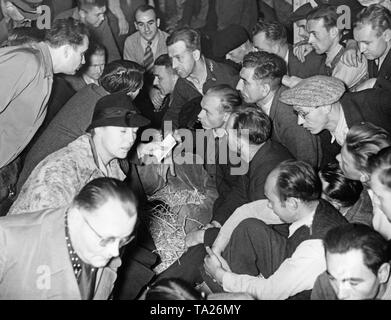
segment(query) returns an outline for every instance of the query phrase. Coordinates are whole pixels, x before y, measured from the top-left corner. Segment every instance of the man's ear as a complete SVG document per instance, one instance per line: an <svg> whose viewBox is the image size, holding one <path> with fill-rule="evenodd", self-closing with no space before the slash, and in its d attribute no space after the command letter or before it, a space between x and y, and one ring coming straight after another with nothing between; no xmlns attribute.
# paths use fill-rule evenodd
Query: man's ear
<svg viewBox="0 0 391 320"><path fill-rule="evenodd" d="M368 173L364 172L362 173L361 173L360 177L360 181L361 183L365 183L369 181L370 177L370 175Z"/></svg>
<svg viewBox="0 0 391 320"><path fill-rule="evenodd" d="M86 12L84 10L80 9L79 11L79 15L82 19L83 21L86 17Z"/></svg>
<svg viewBox="0 0 391 320"><path fill-rule="evenodd" d="M160 26L160 20L158 17L156 20L156 24L159 29Z"/></svg>
<svg viewBox="0 0 391 320"><path fill-rule="evenodd" d="M137 23L138 22L134 22L135 29L139 31L139 29Z"/></svg>
<svg viewBox="0 0 391 320"><path fill-rule="evenodd" d="M195 61L199 61L201 56L201 54L200 50L197 49L193 51L192 54Z"/></svg>
<svg viewBox="0 0 391 320"><path fill-rule="evenodd" d="M385 41L389 42L391 39L391 31L390 29L386 29L383 33L382 35Z"/></svg>
<svg viewBox="0 0 391 320"><path fill-rule="evenodd" d="M66 58L68 58L70 56L71 52L71 47L70 45L66 45L62 48L65 59Z"/></svg>
<svg viewBox="0 0 391 320"><path fill-rule="evenodd" d="M270 93L271 89L270 85L271 84L267 83L262 85L265 95L265 97Z"/></svg>
<svg viewBox="0 0 391 320"><path fill-rule="evenodd" d="M336 27L332 27L329 32L332 37L334 37L338 36L339 32L339 29Z"/></svg>
<svg viewBox="0 0 391 320"><path fill-rule="evenodd" d="M288 206L290 209L297 210L299 205L297 199L293 197L288 197L285 202L286 206Z"/></svg>
<svg viewBox="0 0 391 320"><path fill-rule="evenodd" d="M380 283L384 283L388 282L390 273L390 264L388 263L383 263L380 267L377 273L378 278Z"/></svg>

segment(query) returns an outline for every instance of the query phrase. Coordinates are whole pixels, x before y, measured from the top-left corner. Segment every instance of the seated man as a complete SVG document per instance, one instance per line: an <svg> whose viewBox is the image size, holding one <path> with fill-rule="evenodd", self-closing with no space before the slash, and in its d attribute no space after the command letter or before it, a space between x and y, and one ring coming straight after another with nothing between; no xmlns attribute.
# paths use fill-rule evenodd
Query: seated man
<svg viewBox="0 0 391 320"><path fill-rule="evenodd" d="M391 14L389 10L378 3L377 5L372 5L362 10L357 17L357 21L353 33L358 45L360 53L368 60L368 67L369 79L360 85L358 89L378 87L382 87L387 89L391 89L391 55L390 51L391 45Z"/></svg>
<svg viewBox="0 0 391 320"><path fill-rule="evenodd" d="M199 33L195 30L187 28L183 28L175 31L169 36L167 40L168 54L172 61L173 68L180 77L177 82L172 95L172 102L163 119L165 121L172 121L172 127L175 129L179 127L179 123L181 123L180 114L186 103L194 98L201 97L211 87L221 84L229 84L232 88L236 86L238 79L237 71L230 66L207 59L202 55L200 37ZM201 109L199 105L194 113L195 118ZM186 122L191 122L191 118ZM195 108L192 104L190 107Z"/></svg>
<svg viewBox="0 0 391 320"><path fill-rule="evenodd" d="M390 259L389 243L379 233L367 226L359 224L347 224L334 228L328 232L324 240L324 244L327 268L327 271L321 274L316 281L311 295L311 299L316 300L365 300L371 299L384 300L391 300Z"/></svg>
<svg viewBox="0 0 391 320"><path fill-rule="evenodd" d="M214 35L213 40L213 52L214 60L218 62L224 62L230 64L234 67L239 70L242 64L244 56L248 53L253 50L247 30L243 27L239 25L231 25L224 29L219 31Z"/></svg>
<svg viewBox="0 0 391 320"><path fill-rule="evenodd" d="M240 167L233 167L229 168L230 175L239 175L238 179L229 191L224 194L220 194L213 207L213 215L211 224L204 230L196 231L188 237L187 246L193 246L202 243L209 245L213 242L220 228L235 210L243 204L264 198L264 187L267 176L278 164L285 160L292 158L291 154L280 144L270 139L271 129L271 122L267 115L261 111L254 108L247 108L232 113L227 122L226 129L228 133L228 146L230 150L240 155Z"/></svg>
<svg viewBox="0 0 391 320"><path fill-rule="evenodd" d="M122 264L119 255L119 250L133 239L132 235L137 219L137 201L131 190L121 181L110 178L99 178L91 181L75 194L75 198L66 206L55 209L47 209L32 213L28 212L14 217L6 217L0 218L0 279L0 299L14 300L23 299L69 299L86 300L93 299L106 300L110 297L116 276L117 268Z"/></svg>
<svg viewBox="0 0 391 320"><path fill-rule="evenodd" d="M99 44L92 42L89 47L86 53L86 59L88 62L74 75L70 75L64 76L65 79L71 86L76 92L80 90L87 85L92 83L98 85L100 85L98 81L102 74L106 63L106 57L105 48Z"/></svg>
<svg viewBox="0 0 391 320"><path fill-rule="evenodd" d="M131 35L125 40L124 51L124 59L136 62L145 67L147 72L152 72L153 68L154 62L160 55L167 53L167 49L166 40L169 34L159 29L160 23L160 19L157 17L155 9L151 6L147 5L142 5L137 8L134 14L134 24L137 31Z"/></svg>
<svg viewBox="0 0 391 320"><path fill-rule="evenodd" d="M107 55L107 63L121 58L120 52L115 41L112 31L109 25L108 20L105 14L107 8L106 5L107 0L77 0L77 7L63 12L58 15L55 20L72 17L76 20L80 21L88 27L91 33L91 39L101 44L105 47Z"/></svg>
<svg viewBox="0 0 391 320"><path fill-rule="evenodd" d="M368 190L369 196L370 196L373 208L373 218L372 222L373 228L381 234L387 239L391 239L391 205L390 201L391 197L390 172L391 164L391 147L386 147L378 152L376 155L372 156L369 162L370 180L369 179L370 190Z"/></svg>
<svg viewBox="0 0 391 320"><path fill-rule="evenodd" d="M151 127L154 128L159 129L163 127L163 118L171 104L172 100L172 94L177 81L179 77L173 69L170 58L167 54L163 54L155 60L153 68L153 85L156 92L155 96L150 95L149 88L144 86L137 97L135 98L134 102L142 114L151 120Z"/></svg>
<svg viewBox="0 0 391 320"><path fill-rule="evenodd" d="M228 231L224 225L212 248L207 248L208 255L205 259L204 265L206 273L228 292L245 292L258 299L264 300L273 299L286 299L301 293L300 298L309 298L308 292L302 292L312 289L317 276L326 269L322 240L329 229L347 222L345 218L330 204L321 198L321 183L319 178L312 167L303 161L285 161L279 165L268 175L265 185L265 194L269 201L267 205L284 224L270 225L255 217L243 220L233 214L230 219L236 219L236 225L231 225ZM213 288L217 286L205 276L206 282ZM265 214L258 211L260 215Z"/></svg>
<svg viewBox="0 0 391 320"><path fill-rule="evenodd" d="M259 51L264 51L278 55L285 61L287 68L287 76L291 77L292 76L300 78L305 78L319 74L322 63L324 63L324 59L323 55L318 55L312 52L306 56L305 62L302 62L294 55L292 46L288 43L286 30L283 24L276 22L269 22L259 21L253 30L252 39L254 47Z"/></svg>
<svg viewBox="0 0 391 320"><path fill-rule="evenodd" d="M240 72L240 78L237 87L246 103L253 103L265 113L269 116L272 122L272 140L280 143L289 150L296 159L306 161L314 167L318 167L321 159L320 138L312 135L302 127L298 125L297 116L291 107L281 102L279 98L286 88L281 85L281 81L286 72L286 65L284 60L280 57L274 54L265 52L251 52L244 57L243 66Z"/></svg>
<svg viewBox="0 0 391 320"><path fill-rule="evenodd" d="M107 64L99 81L99 85L89 84L78 92L65 104L36 141L32 145L25 157L23 168L18 180L17 187L17 193L19 193L23 185L37 164L50 154L64 147L85 133L91 121L96 103L101 98L109 94L120 92L126 92L134 100L143 85L143 68L134 62L119 60Z"/></svg>
<svg viewBox="0 0 391 320"><path fill-rule="evenodd" d="M367 73L367 61L365 57L359 62L357 67L350 67L343 63L341 59L345 49L340 43L342 29L338 28L338 19L337 8L333 6L323 5L312 10L307 17L307 30L309 34L309 38L308 42L313 48L317 54L326 54L326 59L319 74L322 74L335 77L343 81L344 83L350 90L368 78Z"/></svg>
<svg viewBox="0 0 391 320"><path fill-rule="evenodd" d="M365 224L373 227L373 207L368 193L369 165L370 157L376 155L381 149L391 146L391 139L389 133L385 130L370 123L360 123L351 127L347 134L346 139L342 147L339 155L337 155L337 160L342 171L346 177L353 180L360 181L365 185L359 199L347 212L345 216L348 221Z"/></svg>
<svg viewBox="0 0 391 320"><path fill-rule="evenodd" d="M344 94L345 87L342 81L332 77L322 76L315 76L300 81L298 85L293 88L284 91L280 97L280 101L293 106L294 110L298 113L298 123L315 135L319 134L320 136L323 154L321 168L328 163L334 160L345 140L348 130L355 124L362 122L370 122L390 132L391 132L391 108L389 108L389 101L391 101L391 91L380 88L369 89L358 92L349 92Z"/></svg>

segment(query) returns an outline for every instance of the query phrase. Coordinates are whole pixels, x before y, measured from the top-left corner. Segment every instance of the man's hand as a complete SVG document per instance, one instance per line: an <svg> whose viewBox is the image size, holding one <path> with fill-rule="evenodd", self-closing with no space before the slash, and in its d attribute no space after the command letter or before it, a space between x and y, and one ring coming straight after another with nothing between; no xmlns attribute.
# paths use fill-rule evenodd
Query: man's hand
<svg viewBox="0 0 391 320"><path fill-rule="evenodd" d="M197 231L193 231L187 234L185 238L185 244L187 248L200 244L204 242L204 236L205 230L195 230Z"/></svg>
<svg viewBox="0 0 391 320"><path fill-rule="evenodd" d="M285 86L289 88L292 88L296 86L302 79L298 77L294 76L290 76L284 75L282 79L282 84Z"/></svg>
<svg viewBox="0 0 391 320"><path fill-rule="evenodd" d="M150 98L153 105L155 109L155 110L159 110L161 108L164 98L164 97L161 93L157 88L151 88L150 92L149 93Z"/></svg>
<svg viewBox="0 0 391 320"><path fill-rule="evenodd" d="M302 44L294 47L293 52L294 54L302 63L305 62L305 58L313 49L313 47L309 44Z"/></svg>
<svg viewBox="0 0 391 320"><path fill-rule="evenodd" d="M360 65L362 61L362 55L355 40L349 39L346 45L346 48L343 55L342 54L341 60L344 64L350 67L358 67L359 63Z"/></svg>
<svg viewBox="0 0 391 320"><path fill-rule="evenodd" d="M206 250L208 254L205 258L204 261L204 268L206 273L214 279L221 285L222 285L224 273L226 272L223 267L218 257L213 251L213 250L206 246Z"/></svg>

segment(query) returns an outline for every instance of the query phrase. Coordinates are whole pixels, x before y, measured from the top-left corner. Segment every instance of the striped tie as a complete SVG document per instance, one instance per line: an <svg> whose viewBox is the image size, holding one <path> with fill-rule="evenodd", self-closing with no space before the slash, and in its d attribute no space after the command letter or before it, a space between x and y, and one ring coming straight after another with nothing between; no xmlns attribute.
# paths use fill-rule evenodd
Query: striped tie
<svg viewBox="0 0 391 320"><path fill-rule="evenodd" d="M147 72L149 72L152 70L154 62L154 60L151 46L152 42L149 41L145 49L144 60L144 66Z"/></svg>

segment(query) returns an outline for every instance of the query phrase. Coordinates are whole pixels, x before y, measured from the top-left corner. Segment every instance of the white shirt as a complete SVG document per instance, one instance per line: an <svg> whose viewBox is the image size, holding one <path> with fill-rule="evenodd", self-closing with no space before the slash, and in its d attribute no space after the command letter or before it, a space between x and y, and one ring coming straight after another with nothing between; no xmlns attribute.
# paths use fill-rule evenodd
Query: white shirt
<svg viewBox="0 0 391 320"><path fill-rule="evenodd" d="M326 265L322 240L316 239L303 241L296 249L292 256L283 262L273 275L266 279L261 275L257 276L241 275L230 272L226 272L223 277L223 287L226 292L245 292L260 300L279 299L285 299L298 293L303 291L312 289L318 275L326 270ZM260 219L269 224L277 224L283 222L267 206L267 200L259 200L244 205L237 209L222 227L213 247L225 247L235 227L243 220L251 217ZM295 230L301 226L312 222L313 215L311 215L291 225L290 234Z"/></svg>
<svg viewBox="0 0 391 320"><path fill-rule="evenodd" d="M260 106L260 107L264 113L265 113L269 116L270 116L270 112L271 108L274 98L274 93L273 95L268 102L267 101L264 105Z"/></svg>
<svg viewBox="0 0 391 320"><path fill-rule="evenodd" d="M349 130L349 128L348 128L342 107L341 107L340 111L340 115L335 131L331 132L330 132L332 137L331 142L332 143L336 140L339 145L342 146L346 139L346 136Z"/></svg>

